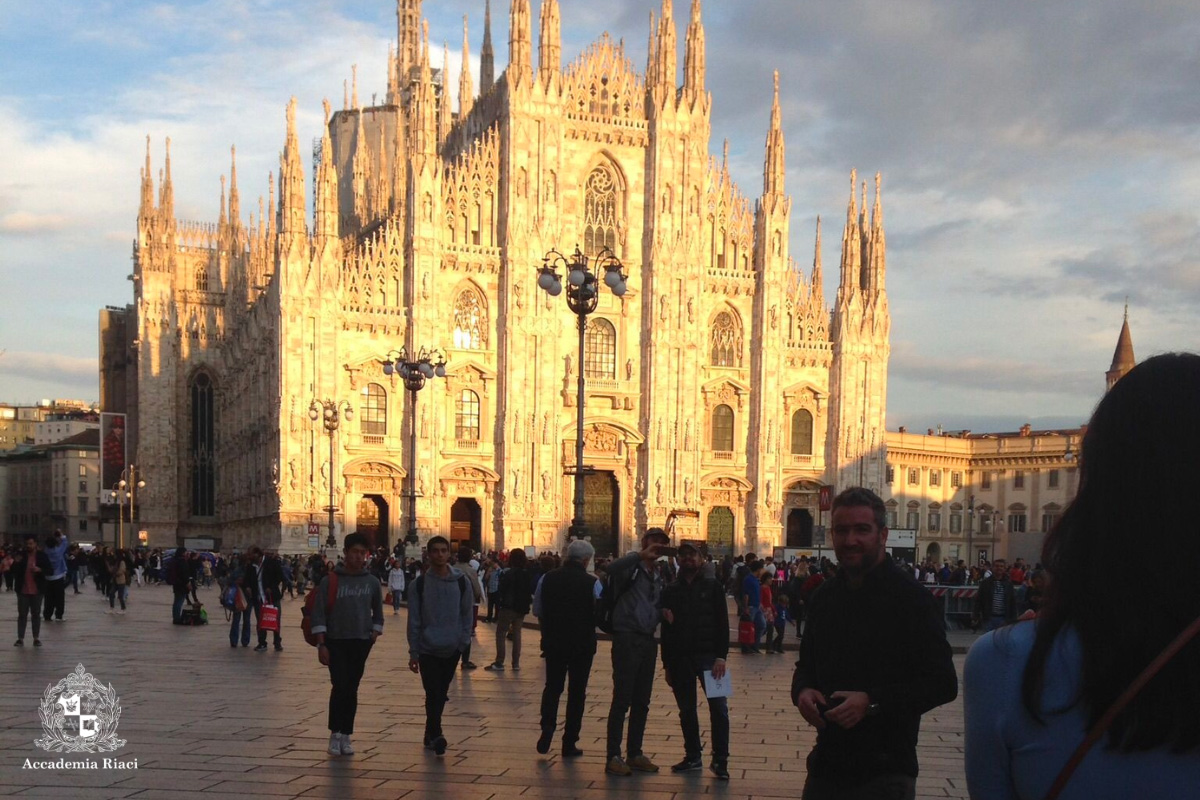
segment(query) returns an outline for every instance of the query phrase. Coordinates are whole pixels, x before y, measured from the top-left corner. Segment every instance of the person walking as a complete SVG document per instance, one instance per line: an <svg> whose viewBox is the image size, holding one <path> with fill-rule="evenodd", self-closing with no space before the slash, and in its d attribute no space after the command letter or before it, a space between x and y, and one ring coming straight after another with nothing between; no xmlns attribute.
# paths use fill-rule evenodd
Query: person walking
<svg viewBox="0 0 1200 800"><path fill-rule="evenodd" d="M258 644L255 648L256 652L267 651L267 631L260 627L263 605L273 605L278 609L282 594L283 575L277 558L268 558L260 546L254 545L248 550L249 562L247 569L245 584L249 586L251 604L254 609L256 624L260 625L258 632ZM273 633L274 650L283 651L281 632L282 622L280 612L280 626Z"/></svg>
<svg viewBox="0 0 1200 800"><path fill-rule="evenodd" d="M41 647L40 630L42 619L40 614L45 592L47 576L52 570L50 559L45 553L38 549L36 537L28 536L25 542L25 549L15 558L11 568L17 593L18 609L18 636L13 646L23 647L27 620L31 616L34 647Z"/></svg>
<svg viewBox="0 0 1200 800"><path fill-rule="evenodd" d="M660 620L659 601L663 584L655 565L661 549L669 545L670 539L662 528L649 528L641 540L642 548L610 563L608 569L610 585L607 590L614 596L612 646L613 694L608 716L606 773L627 777L632 771L657 772L658 768L643 752L642 747L656 669L657 652L654 634ZM626 758L622 758L622 737L627 713L629 718Z"/></svg>
<svg viewBox="0 0 1200 800"><path fill-rule="evenodd" d="M728 612L723 585L715 579L703 576L701 554L694 545L686 542L679 546L679 574L677 580L663 590L661 601L663 621L661 640L661 651L666 680L673 692L678 708L685 749L684 758L670 769L677 773L703 769L702 748L696 704L698 684L704 686L708 695L707 677L718 681L725 676L729 644ZM728 766L730 725L727 696L708 697L711 730L712 758L709 769L721 780L729 780Z"/></svg>
<svg viewBox="0 0 1200 800"><path fill-rule="evenodd" d="M501 577L498 592L498 620L496 628L496 659L484 669L491 671L503 671L505 664L507 635L512 632L512 671L519 671L522 651L522 635L524 616L530 612L534 587L525 552L515 548L509 554L509 567Z"/></svg>
<svg viewBox="0 0 1200 800"><path fill-rule="evenodd" d="M109 614L118 613L123 615L126 611L126 601L128 589L129 576L128 565L123 551L118 550L108 561L108 567L111 578L109 594ZM120 604L120 612L115 611L115 603L119 598Z"/></svg>
<svg viewBox="0 0 1200 800"><path fill-rule="evenodd" d="M596 649L595 606L596 579L587 573L588 564L594 556L594 547L586 540L576 539L568 545L564 565L547 573L538 586L538 605L543 651L545 655L546 681L541 700L541 735L535 747L540 754L548 754L556 728L560 700L568 677L570 682L562 744L562 755L569 758L583 755L578 746L585 707L587 686Z"/></svg>
<svg viewBox="0 0 1200 800"><path fill-rule="evenodd" d="M495 556L489 556L484 574L484 583L486 587L487 599L487 614L484 621L491 623L497 622L499 583L502 570Z"/></svg>
<svg viewBox="0 0 1200 800"><path fill-rule="evenodd" d="M442 727L442 717L448 690L456 671L460 657L470 643L473 614L473 598L467 577L458 569L450 565L450 543L444 536L434 536L426 544L430 567L409 586L407 635L410 653L409 669L420 675L425 694L426 721L423 745L440 756L444 754L448 745Z"/></svg>
<svg viewBox="0 0 1200 800"><path fill-rule="evenodd" d="M887 555L887 510L881 498L867 488L851 487L833 499L831 532L839 569L811 598L808 619L793 677L792 700L805 720L818 731L815 745L808 758L803 800L864 800L882 797L912 800L919 768L916 749L922 714L955 699L959 687L941 615L930 592Z"/></svg>
<svg viewBox="0 0 1200 800"><path fill-rule="evenodd" d="M236 648L240 641L241 647L248 647L251 639L251 621L253 610L245 580L247 569L245 564L246 556L232 558L228 575L228 586L234 590L234 597L233 602L229 609L231 616L231 625L229 634L230 646Z"/></svg>
<svg viewBox="0 0 1200 800"><path fill-rule="evenodd" d="M45 600L43 615L46 622L53 620L62 622L65 610L65 593L68 568L66 558L66 553L69 547L69 539L57 528L47 539L44 552L51 564L50 574L46 577Z"/></svg>
<svg viewBox="0 0 1200 800"><path fill-rule="evenodd" d="M473 605L472 638L474 638L479 616L478 613L480 604L483 599L483 591L477 569L471 565L472 557L472 551L467 545L459 547L457 554L458 569L464 573L470 583L474 600ZM472 642L470 640L462 655L461 667L464 671L477 669L477 665L471 661Z"/></svg>
<svg viewBox="0 0 1200 800"><path fill-rule="evenodd" d="M358 702L357 695L368 657L375 642L383 633L383 601L381 585L377 577L366 571L365 564L369 551L369 541L365 535L355 531L344 538L342 565L336 567L333 574L324 577L316 590L316 601L312 607L311 632L318 641L318 660L329 669L331 684L328 712L328 726L331 733L328 748L330 755L353 755L355 751L351 743ZM332 581L336 581L334 588L335 599L331 608L326 607Z"/></svg>
<svg viewBox="0 0 1200 800"><path fill-rule="evenodd" d="M406 576L401 561L397 558L393 558L387 573L387 579L388 589L392 599L393 615L398 615L402 598L406 585Z"/></svg>

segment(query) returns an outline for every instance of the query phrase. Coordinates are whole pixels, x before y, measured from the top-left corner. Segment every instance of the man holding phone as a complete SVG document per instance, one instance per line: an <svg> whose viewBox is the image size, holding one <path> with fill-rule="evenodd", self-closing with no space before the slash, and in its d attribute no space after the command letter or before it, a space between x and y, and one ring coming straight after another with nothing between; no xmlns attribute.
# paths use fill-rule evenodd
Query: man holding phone
<svg viewBox="0 0 1200 800"><path fill-rule="evenodd" d="M922 714L957 697L957 678L940 616L931 594L891 560L885 549L888 534L884 502L872 491L857 487L844 490L832 503L832 535L839 566L837 574L823 583L810 599L805 631L793 678L792 699L806 721L818 730L817 742L807 760L808 772L802 800L865 800L876 798L914 798L918 768L916 746Z"/></svg>
<svg viewBox="0 0 1200 800"><path fill-rule="evenodd" d="M654 635L660 619L659 604L663 584L655 563L669 545L670 539L662 528L649 528L641 540L642 550L632 552L611 563L608 568L610 585L606 590L614 596L612 647L613 694L608 717L606 773L628 777L634 770L653 773L659 768L641 751L656 670L657 652ZM626 759L622 758L622 737L627 712L629 717Z"/></svg>

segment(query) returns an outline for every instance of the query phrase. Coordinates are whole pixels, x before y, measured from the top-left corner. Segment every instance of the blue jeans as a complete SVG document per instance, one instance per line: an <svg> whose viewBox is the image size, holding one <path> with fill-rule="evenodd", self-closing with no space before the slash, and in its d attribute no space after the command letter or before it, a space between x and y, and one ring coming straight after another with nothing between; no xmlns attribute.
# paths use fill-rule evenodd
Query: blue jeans
<svg viewBox="0 0 1200 800"><path fill-rule="evenodd" d="M174 600L172 608L172 612L173 622L178 623L181 618L183 606L187 595L186 591L175 587L174 592Z"/></svg>
<svg viewBox="0 0 1200 800"><path fill-rule="evenodd" d="M253 612L249 607L243 611L232 610L232 622L229 637L231 645L237 645L239 636L239 623L241 626L241 644L248 647L251 637L251 620Z"/></svg>
<svg viewBox="0 0 1200 800"><path fill-rule="evenodd" d="M761 606L756 606L751 609L751 614L755 629L755 642L753 646L757 648L759 647L766 628L765 618Z"/></svg>
<svg viewBox="0 0 1200 800"><path fill-rule="evenodd" d="M115 606L115 601L119 599L121 605L121 609L125 611L128 586L123 584L121 585L114 585L110 588L109 599L111 609Z"/></svg>

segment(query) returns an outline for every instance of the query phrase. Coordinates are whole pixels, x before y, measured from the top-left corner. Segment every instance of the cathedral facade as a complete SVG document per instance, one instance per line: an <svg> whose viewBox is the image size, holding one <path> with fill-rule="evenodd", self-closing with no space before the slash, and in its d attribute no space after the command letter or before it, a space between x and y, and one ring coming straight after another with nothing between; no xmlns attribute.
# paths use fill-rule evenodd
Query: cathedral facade
<svg viewBox="0 0 1200 800"><path fill-rule="evenodd" d="M245 215L233 163L216 225L187 224L174 218L169 149L156 187L148 145L135 248L132 357L134 458L147 485L139 494L138 522L154 547L205 537L224 550L256 542L288 553L307 550L314 522L324 542L332 488L336 534L361 529L389 548L404 537L412 491L420 539L440 533L482 549L561 546L572 518L578 371L584 371L585 521L599 553L627 551L646 527L670 522L677 537L706 541L714 554L811 543L821 485L884 487L884 428L890 320L885 287L886 254L878 176L871 210L853 175L841 244L840 283L832 310L824 301L819 220L812 271L799 270L789 253L791 202L784 188L785 156L778 87L767 129L762 190L752 198L732 183L726 162L711 156L711 96L705 88L705 41L700 0L692 1L680 66L672 0L652 19L647 67L641 74L607 33L570 64L563 64L558 0L541 2L535 63L530 0L510 2L508 67L496 77L488 9L476 91L464 25L461 78L456 93L433 65L420 0L398 0L398 47L390 55L385 103L362 108L355 85L326 123L308 175L292 102L278 176L271 176L269 200ZM549 250L594 252L608 244L629 275L621 298L604 289L587 325L585 358L578 359L574 317L564 301L538 289L537 270ZM443 351L447 375L431 379L415 399L383 365L401 349ZM330 433L308 410L325 400L354 410Z"/></svg>

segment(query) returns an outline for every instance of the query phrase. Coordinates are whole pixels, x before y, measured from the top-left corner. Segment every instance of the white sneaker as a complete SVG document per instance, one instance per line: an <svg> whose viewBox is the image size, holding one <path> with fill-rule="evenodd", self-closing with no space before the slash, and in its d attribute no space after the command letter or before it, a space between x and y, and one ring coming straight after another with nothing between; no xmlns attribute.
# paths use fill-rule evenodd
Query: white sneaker
<svg viewBox="0 0 1200 800"><path fill-rule="evenodd" d="M335 732L331 734L328 747L328 753L332 755L342 755L342 734Z"/></svg>
<svg viewBox="0 0 1200 800"><path fill-rule="evenodd" d="M354 755L355 753L351 743L350 736L347 734L342 734L341 736L340 751L341 755Z"/></svg>

